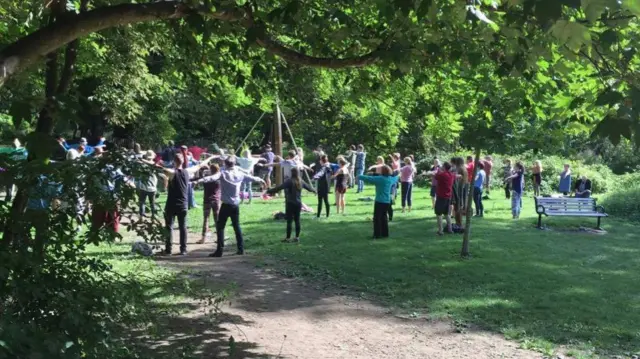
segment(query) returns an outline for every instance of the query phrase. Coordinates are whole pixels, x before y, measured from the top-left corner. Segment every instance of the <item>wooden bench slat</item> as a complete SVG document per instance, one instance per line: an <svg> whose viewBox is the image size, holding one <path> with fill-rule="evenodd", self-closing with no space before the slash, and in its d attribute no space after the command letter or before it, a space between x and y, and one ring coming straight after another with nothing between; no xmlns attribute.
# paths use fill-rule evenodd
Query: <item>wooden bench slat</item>
<svg viewBox="0 0 640 359"><path fill-rule="evenodd" d="M560 212L556 213L552 212L548 212L547 215L551 217L556 216L565 216L586 217L608 217L608 215L603 213L598 213L594 212L588 213L565 212Z"/></svg>

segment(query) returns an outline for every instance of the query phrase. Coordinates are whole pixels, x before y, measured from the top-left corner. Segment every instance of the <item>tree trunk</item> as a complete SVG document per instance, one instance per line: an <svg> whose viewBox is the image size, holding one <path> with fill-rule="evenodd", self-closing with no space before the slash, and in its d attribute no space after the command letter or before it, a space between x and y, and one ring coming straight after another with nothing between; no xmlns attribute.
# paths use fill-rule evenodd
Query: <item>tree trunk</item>
<svg viewBox="0 0 640 359"><path fill-rule="evenodd" d="M474 188L473 181L471 181L469 185L469 190L466 207L466 217L465 230L463 236L463 240L461 252L461 257L466 258L470 257L469 247L471 235L471 226L472 208ZM479 145L475 150L474 170L471 178L475 180L476 175L479 167L481 151Z"/></svg>
<svg viewBox="0 0 640 359"><path fill-rule="evenodd" d="M12 43L0 50L0 86L11 76L32 65L48 54L75 40L86 36L91 33L118 26L157 20L182 18L197 14L209 18L229 22L235 22L245 29L255 28L252 14L244 8L234 7L212 11L208 8L194 8L185 3L177 1L159 1L150 3L136 4L122 4L97 8L93 10L79 13L66 13L57 21L46 26ZM385 50L381 48L376 49L364 55L344 58L313 57L288 48L279 42L269 37L266 30L256 31L254 43L289 62L296 64L315 67L338 68L368 66L377 61Z"/></svg>

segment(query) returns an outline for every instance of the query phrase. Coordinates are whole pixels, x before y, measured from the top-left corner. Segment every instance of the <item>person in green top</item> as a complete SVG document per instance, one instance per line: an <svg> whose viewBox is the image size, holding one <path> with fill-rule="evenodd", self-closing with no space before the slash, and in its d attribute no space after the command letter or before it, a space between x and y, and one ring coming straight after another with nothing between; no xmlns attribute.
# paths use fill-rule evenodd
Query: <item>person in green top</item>
<svg viewBox="0 0 640 359"><path fill-rule="evenodd" d="M376 191L374 207L373 223L374 231L374 239L389 237L388 228L388 216L387 214L392 201L391 194L391 190L392 186L396 185L399 179L398 174L394 175L390 167L386 165L382 166L380 175L374 176L361 175L357 178L361 181L375 185Z"/></svg>

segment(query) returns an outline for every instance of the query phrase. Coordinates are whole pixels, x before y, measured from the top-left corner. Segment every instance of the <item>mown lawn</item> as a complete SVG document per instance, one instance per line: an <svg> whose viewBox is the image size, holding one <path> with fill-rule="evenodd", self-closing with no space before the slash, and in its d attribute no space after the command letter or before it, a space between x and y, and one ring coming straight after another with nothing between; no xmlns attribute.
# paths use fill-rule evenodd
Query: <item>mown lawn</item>
<svg viewBox="0 0 640 359"><path fill-rule="evenodd" d="M271 214L284 208L281 199L266 201L258 200L242 207L241 218L248 253L269 255L284 260L282 271L288 275L327 280L404 311L439 318L448 316L464 327L468 324L503 333L510 338L520 340L524 347L550 352L558 345L567 345L573 354L580 357L640 352L640 239L635 225L611 219L602 221L607 234L599 235L576 231L580 226L595 227L595 219L545 219L550 229L542 231L535 228L536 218L532 198L525 199L523 218L514 222L510 217L510 204L498 190L485 204L486 218L473 221L472 260L459 259L462 235L436 236L436 224L426 189L417 189L414 194L414 212L403 214L398 209L390 227L391 239L372 241L371 215L373 203L358 201L355 192L348 193L347 215L333 215L327 220L313 220L310 214L303 215L302 244L282 244L285 222L273 220ZM199 233L203 215L199 208L189 212L190 231ZM315 208L316 198L309 194L304 201ZM232 228L228 224L227 235L233 238ZM364 196L374 196L370 188Z"/></svg>

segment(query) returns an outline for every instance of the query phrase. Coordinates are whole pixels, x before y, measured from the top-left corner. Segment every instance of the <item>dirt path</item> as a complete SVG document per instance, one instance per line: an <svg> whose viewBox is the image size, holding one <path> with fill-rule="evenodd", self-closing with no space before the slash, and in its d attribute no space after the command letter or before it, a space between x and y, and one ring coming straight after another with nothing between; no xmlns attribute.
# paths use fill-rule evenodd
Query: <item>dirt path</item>
<svg viewBox="0 0 640 359"><path fill-rule="evenodd" d="M542 358L540 354L519 349L517 343L510 342L496 334L474 331L461 334L449 323L422 319L402 319L391 314L389 310L365 301L319 290L301 280L285 278L276 274L273 270L257 267L255 257L228 255L215 260L207 257L211 245L202 246L190 245L190 255L186 257L173 257L162 260L165 265L187 271L206 280L213 286L233 282L237 284L237 294L229 305L224 306L222 320L215 327L201 320L202 310L196 308L177 325L189 329L187 334L176 334L174 343L170 337L164 345L194 345L194 337L200 348L193 352L194 357L203 358L228 357L228 337L233 336L236 342L233 358L374 358L378 359L395 358ZM181 343L185 336L193 339Z"/></svg>

